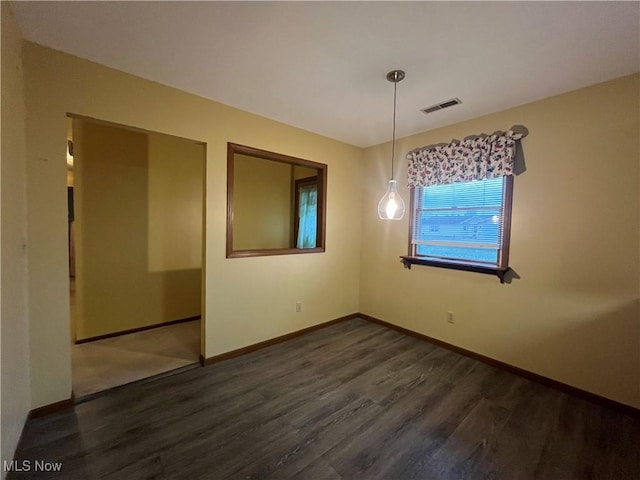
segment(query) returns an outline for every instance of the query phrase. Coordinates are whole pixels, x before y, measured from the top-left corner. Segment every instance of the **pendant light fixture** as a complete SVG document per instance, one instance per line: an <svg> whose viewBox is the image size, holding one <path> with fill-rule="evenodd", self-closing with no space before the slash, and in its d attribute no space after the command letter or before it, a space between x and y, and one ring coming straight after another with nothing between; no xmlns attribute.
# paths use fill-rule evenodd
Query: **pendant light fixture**
<svg viewBox="0 0 640 480"><path fill-rule="evenodd" d="M393 120L392 150L391 153L391 176L386 193L379 202L378 207L378 214L380 219L389 220L399 220L403 218L405 211L405 205L403 200L399 194L397 188L397 182L394 178L395 135L396 123L396 101L397 83L405 78L405 72L401 70L393 70L386 75L387 80L394 83L394 97Z"/></svg>

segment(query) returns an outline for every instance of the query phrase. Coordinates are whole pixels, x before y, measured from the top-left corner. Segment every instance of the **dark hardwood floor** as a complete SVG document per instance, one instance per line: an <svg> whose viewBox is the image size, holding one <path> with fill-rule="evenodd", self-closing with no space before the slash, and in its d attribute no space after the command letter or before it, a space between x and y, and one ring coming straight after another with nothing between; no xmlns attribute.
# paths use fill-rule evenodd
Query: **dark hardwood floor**
<svg viewBox="0 0 640 480"><path fill-rule="evenodd" d="M17 461L30 460L31 472L13 472L8 478L121 479L380 479L391 480L416 479L640 479L640 420L559 392L367 321L354 319L225 362L115 389L76 406L71 410L27 422ZM34 473L35 461L64 462L59 473Z"/></svg>

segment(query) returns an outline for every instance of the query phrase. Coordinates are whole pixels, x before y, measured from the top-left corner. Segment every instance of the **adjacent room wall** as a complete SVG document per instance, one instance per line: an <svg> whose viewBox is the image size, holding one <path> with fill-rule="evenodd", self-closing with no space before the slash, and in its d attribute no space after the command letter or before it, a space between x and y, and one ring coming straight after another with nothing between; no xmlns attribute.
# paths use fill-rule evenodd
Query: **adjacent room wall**
<svg viewBox="0 0 640 480"><path fill-rule="evenodd" d="M233 205L234 215L233 227L234 231L234 250L241 250L279 248L290 248L291 238L292 200L292 166L288 164L245 155L236 154L234 162L234 201Z"/></svg>
<svg viewBox="0 0 640 480"><path fill-rule="evenodd" d="M74 119L75 175L75 197L76 213L75 228L76 262L76 339L80 340L166 322L199 316L201 305L201 281L202 193L204 146L180 139Z"/></svg>
<svg viewBox="0 0 640 480"><path fill-rule="evenodd" d="M510 264L518 276L509 284L501 284L496 277L467 272L417 266L407 271L399 262L398 255L407 254L408 215L400 222L378 221L375 208L386 187L390 148L389 143L366 149L364 161L363 230L360 311L375 317L632 406L640 407L640 318L639 295L640 256L639 187L639 75L634 75L406 138L397 142L396 151L407 152L414 148L508 128L519 123L531 131L522 142L527 171L515 177L513 207ZM406 185L406 163L401 159L400 185ZM455 312L456 325L446 323L446 311ZM399 189L405 200L409 199L406 187Z"/></svg>
<svg viewBox="0 0 640 480"><path fill-rule="evenodd" d="M1 413L1 452L0 461L11 461L30 406L29 365L26 266L26 197L25 188L26 154L25 131L25 102L21 35L7 2L0 2L1 32L1 86L0 109L1 113L0 180L0 248L1 252L0 299L0 343L1 393L0 397ZM2 478L7 474L3 471Z"/></svg>
<svg viewBox="0 0 640 480"><path fill-rule="evenodd" d="M65 115L69 113L201 141L207 145L206 182L206 214L205 337L207 358L358 311L359 293L361 189L354 187L354 179L360 178L362 152L358 148L298 129L30 43L25 42L25 58L27 95L28 194L30 247L29 290L31 344L32 408L69 398L71 387L70 375L66 213L66 132ZM328 164L327 223L326 253L226 259L226 165L227 141ZM295 313L295 304L302 301L302 312Z"/></svg>
<svg viewBox="0 0 640 480"><path fill-rule="evenodd" d="M293 166L293 180L312 177L317 176L318 172L317 169L299 166Z"/></svg>
<svg viewBox="0 0 640 480"><path fill-rule="evenodd" d="M201 269L202 260L204 164L206 160L206 148L204 144L180 138L154 133L147 133L148 145L148 239L148 268L150 272Z"/></svg>

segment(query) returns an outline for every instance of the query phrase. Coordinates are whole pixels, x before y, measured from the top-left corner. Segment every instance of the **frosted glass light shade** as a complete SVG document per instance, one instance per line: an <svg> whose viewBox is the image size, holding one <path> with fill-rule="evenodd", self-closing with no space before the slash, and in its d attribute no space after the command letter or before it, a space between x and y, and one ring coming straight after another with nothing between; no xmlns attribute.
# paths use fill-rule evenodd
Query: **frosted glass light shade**
<svg viewBox="0 0 640 480"><path fill-rule="evenodd" d="M405 211L405 205L403 200L399 194L397 188L397 181L392 179L389 182L388 188L385 194L378 203L378 214L380 219L391 220L399 220L403 218Z"/></svg>

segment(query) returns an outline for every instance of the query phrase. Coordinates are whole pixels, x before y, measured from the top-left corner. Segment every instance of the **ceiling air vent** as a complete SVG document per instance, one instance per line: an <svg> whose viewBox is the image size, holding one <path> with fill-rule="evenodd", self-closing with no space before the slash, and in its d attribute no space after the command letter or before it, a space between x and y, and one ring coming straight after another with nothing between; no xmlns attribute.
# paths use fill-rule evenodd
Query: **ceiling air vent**
<svg viewBox="0 0 640 480"><path fill-rule="evenodd" d="M426 114L433 113L433 112L459 104L463 102L458 98L454 98L443 102L420 110Z"/></svg>

